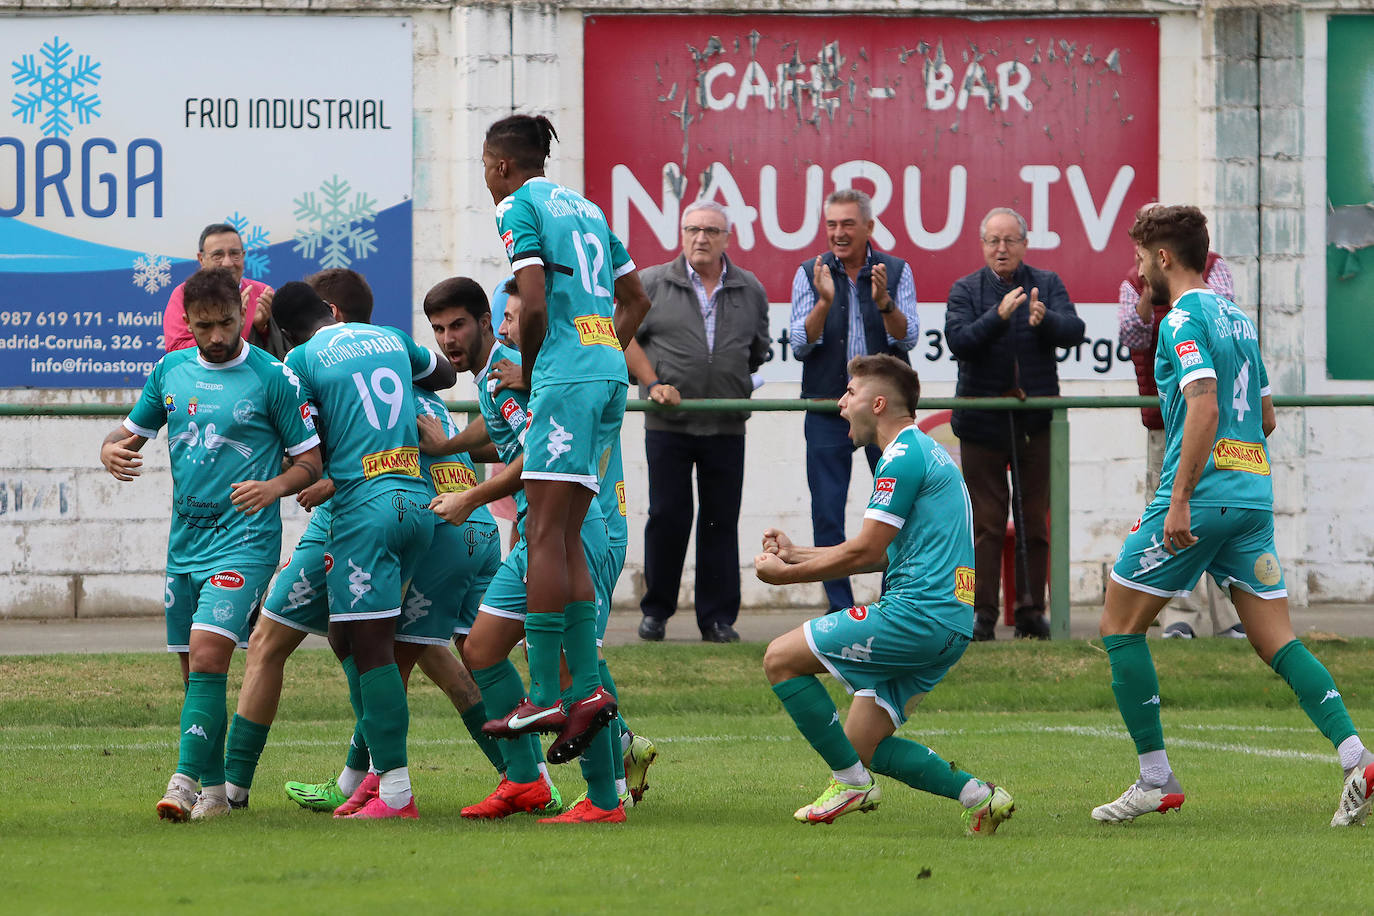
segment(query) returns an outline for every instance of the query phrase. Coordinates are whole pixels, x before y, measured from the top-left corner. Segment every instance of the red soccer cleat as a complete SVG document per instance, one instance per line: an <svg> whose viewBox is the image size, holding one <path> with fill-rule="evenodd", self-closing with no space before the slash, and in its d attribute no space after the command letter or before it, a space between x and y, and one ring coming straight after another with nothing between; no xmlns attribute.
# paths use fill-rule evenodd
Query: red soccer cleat
<svg viewBox="0 0 1374 916"><path fill-rule="evenodd" d="M510 713L501 718L488 721L483 725L482 730L488 736L505 739L514 739L530 733L549 732L557 732L563 729L568 720L558 703L548 707L538 706L525 697Z"/></svg>
<svg viewBox="0 0 1374 916"><path fill-rule="evenodd" d="M541 777L530 783L515 783L503 778L495 791L481 802L461 809L461 817L472 819L500 819L516 813L535 812L547 805L552 797L547 783Z"/></svg>
<svg viewBox="0 0 1374 916"><path fill-rule="evenodd" d="M618 805L613 809L602 809L596 806L587 798L580 802L560 815L539 819L538 823L624 823L626 819L623 803Z"/></svg>
<svg viewBox="0 0 1374 916"><path fill-rule="evenodd" d="M616 697L603 687L599 687L593 694L570 705L566 717L566 723L557 739L550 747L547 753L548 763L561 764L580 756L590 744L597 732L615 718L618 710Z"/></svg>
<svg viewBox="0 0 1374 916"><path fill-rule="evenodd" d="M379 774L373 772L368 772L359 786L349 798L333 812L333 817L338 818L350 817L361 809L373 799L378 797L380 780Z"/></svg>
<svg viewBox="0 0 1374 916"><path fill-rule="evenodd" d="M389 819L393 818L410 819L418 819L419 816L414 795L403 808L393 808L378 796L375 796L353 814L348 815L348 819Z"/></svg>

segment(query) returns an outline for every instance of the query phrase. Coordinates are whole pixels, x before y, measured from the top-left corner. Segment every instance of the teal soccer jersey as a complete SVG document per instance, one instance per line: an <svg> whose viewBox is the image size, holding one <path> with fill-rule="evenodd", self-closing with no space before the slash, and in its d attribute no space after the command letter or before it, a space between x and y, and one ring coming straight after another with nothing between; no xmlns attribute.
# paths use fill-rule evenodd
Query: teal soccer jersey
<svg viewBox="0 0 1374 916"><path fill-rule="evenodd" d="M430 485L434 493L461 492L471 489L477 484L476 472L470 458L465 452L439 457L420 454L420 466L423 477ZM459 432L444 402L436 395L417 387L414 392L418 416L427 416L439 420L447 437L451 438ZM496 525L487 506L480 506L470 516L468 521L477 524ZM448 524L440 519L438 524Z"/></svg>
<svg viewBox="0 0 1374 916"><path fill-rule="evenodd" d="M497 205L497 225L514 272L535 264L544 267L548 328L536 360L531 387L536 392L546 384L603 380L627 383L626 363L613 325L614 280L636 269L620 240L612 233L601 210L577 192L542 177L534 177Z"/></svg>
<svg viewBox="0 0 1374 916"><path fill-rule="evenodd" d="M327 326L288 354L287 362L301 381L305 398L318 409L321 419L321 435L325 445L326 473L338 488L333 498L335 518L345 514L348 507L378 491L370 482L422 496L430 489L421 476L412 378L425 378L438 363L434 354L397 329L360 323Z"/></svg>
<svg viewBox="0 0 1374 916"><path fill-rule="evenodd" d="M264 351L245 343L239 356L225 363L207 363L194 347L169 353L158 362L123 425L128 431L151 440L165 424L173 483L172 515L167 564L168 574L189 573L232 562L276 564L281 556L281 528L279 506L275 503L250 516L237 512L231 503L232 482L272 479L281 472L281 454L298 455L320 444L297 377Z"/></svg>
<svg viewBox="0 0 1374 916"><path fill-rule="evenodd" d="M478 399L489 436L502 462L510 465L523 451L523 436L529 420L528 393L504 389L493 393L494 380L488 381L488 373L492 365L505 358L518 365L522 362L520 353L516 350L497 343L493 348L486 365L477 378ZM524 520L527 504L523 488L514 493L518 519Z"/></svg>
<svg viewBox="0 0 1374 916"><path fill-rule="evenodd" d="M1179 461L1187 407L1181 391L1191 382L1205 378L1215 378L1219 411L1216 440L1189 503L1194 506L1225 506L1271 509L1273 501L1272 478L1262 422L1262 398L1270 394L1269 381L1260 353L1255 325L1236 305L1208 290L1192 290L1179 297L1161 323L1154 370L1165 422L1167 444L1156 501L1169 501Z"/></svg>
<svg viewBox="0 0 1374 916"><path fill-rule="evenodd" d="M960 634L971 636L974 575L971 502L959 470L943 447L913 425L900 432L884 451L875 469L875 483L865 516L900 529L887 550L888 563L886 585L881 604L890 611L896 606L934 619Z"/></svg>

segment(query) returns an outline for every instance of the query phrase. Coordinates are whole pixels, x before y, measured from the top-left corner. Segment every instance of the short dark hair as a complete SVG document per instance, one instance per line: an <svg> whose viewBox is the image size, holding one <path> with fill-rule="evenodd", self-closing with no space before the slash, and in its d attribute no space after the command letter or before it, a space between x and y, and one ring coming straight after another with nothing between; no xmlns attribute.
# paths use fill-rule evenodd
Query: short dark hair
<svg viewBox="0 0 1374 916"><path fill-rule="evenodd" d="M847 371L851 377L861 377L876 378L888 383L905 404L907 414L913 414L918 405L920 394L919 378L915 370L897 358L886 354L856 356L848 362Z"/></svg>
<svg viewBox="0 0 1374 916"><path fill-rule="evenodd" d="M221 267L202 268L189 277L183 287L183 306L188 311L193 308L218 307L228 311L241 306L242 302L238 285L229 269Z"/></svg>
<svg viewBox="0 0 1374 916"><path fill-rule="evenodd" d="M551 152L551 141L559 138L549 118L542 116L522 115L509 116L496 122L489 127L485 137L486 144L491 150L499 152L514 160L518 167L524 169L542 169Z"/></svg>
<svg viewBox="0 0 1374 916"><path fill-rule="evenodd" d="M198 250L203 252L206 239L212 235L228 233L232 233L236 235L240 235L238 229L230 223L214 223L205 227L200 234L198 244Z"/></svg>
<svg viewBox="0 0 1374 916"><path fill-rule="evenodd" d="M439 312L453 308L461 308L469 312L475 320L484 315L490 315L490 305L486 294L481 285L467 277L453 277L444 280L433 287L426 295L423 301L423 309L427 317L432 317Z"/></svg>
<svg viewBox="0 0 1374 916"><path fill-rule="evenodd" d="M364 276L356 271L345 268L329 268L306 277L305 281L321 298L337 307L347 322L370 322L374 305L373 293Z"/></svg>
<svg viewBox="0 0 1374 916"><path fill-rule="evenodd" d="M518 284L515 278L512 277L507 280L503 286L503 292L508 296L519 296Z"/></svg>
<svg viewBox="0 0 1374 916"><path fill-rule="evenodd" d="M301 281L291 281L284 284L276 291L272 304L273 317L284 332L295 341L299 342L307 340L311 331L333 317L329 306L311 286Z"/></svg>
<svg viewBox="0 0 1374 916"><path fill-rule="evenodd" d="M1200 273L1205 270L1210 242L1206 217L1196 206L1152 206L1140 212L1129 232L1130 237L1135 243L1148 251L1164 248L1173 253L1184 267Z"/></svg>

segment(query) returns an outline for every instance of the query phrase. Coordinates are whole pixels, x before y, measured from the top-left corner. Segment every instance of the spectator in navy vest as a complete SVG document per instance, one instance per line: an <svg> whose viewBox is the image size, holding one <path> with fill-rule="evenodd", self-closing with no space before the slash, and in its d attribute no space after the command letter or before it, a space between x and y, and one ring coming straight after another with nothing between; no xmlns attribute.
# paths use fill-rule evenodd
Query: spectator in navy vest
<svg viewBox="0 0 1374 916"><path fill-rule="evenodd" d="M957 397L1058 396L1056 348L1076 346L1084 339L1084 327L1058 275L1026 265L1027 223L1015 210L999 207L990 211L979 226L985 267L955 282L947 302L945 333L949 348L958 361ZM1022 638L1049 638L1048 623L1044 612L1049 544L1049 411L954 410L952 429L960 441L961 465L972 503L975 553L974 640L993 640L998 616L1000 574L1010 499L1020 498L1023 529L1017 531L1015 635ZM1020 486L1013 492L1007 477L1014 461Z"/></svg>
<svg viewBox="0 0 1374 916"><path fill-rule="evenodd" d="M643 616L638 632L641 640L663 640L667 619L675 613L694 511L692 484L695 467L697 493L696 522L695 613L703 641L732 643L740 638L733 627L739 613L740 595L738 527L745 465L745 413L654 411L645 415L649 500L644 546L645 592L640 603ZM666 408L691 398L749 398L754 388L752 377L767 357L770 348L767 296L760 281L725 255L731 228L726 210L714 201L698 201L686 207L681 218L682 253L672 261L642 271L645 290L654 306L625 351L627 364L647 397Z"/></svg>
<svg viewBox="0 0 1374 916"><path fill-rule="evenodd" d="M907 354L919 337L913 270L902 259L873 250L870 240L875 225L869 195L854 189L840 189L829 195L824 206L825 229L830 251L801 264L792 282L789 344L803 365L801 397L838 401L848 385L847 364L855 356L889 354L909 363ZM844 520L855 446L849 439L847 423L836 414L807 412L804 423L814 542L819 548L844 542ZM855 604L848 577L822 583L832 612ZM875 446L866 447L866 456L871 472L881 454Z"/></svg>
<svg viewBox="0 0 1374 916"><path fill-rule="evenodd" d="M1152 306L1150 300L1141 296L1143 286L1137 261L1119 287L1119 319L1120 341L1129 348L1141 395L1157 397L1158 393L1154 375L1154 362L1161 322L1170 306ZM1204 625L1217 637L1245 638L1245 630L1230 599L1228 590L1219 588L1205 573L1191 595L1174 599L1159 616L1164 638L1193 638L1203 633ZM1164 422L1158 406L1141 408L1142 423L1147 429L1146 491L1148 496L1158 488L1165 445ZM1208 252L1203 278L1214 293L1234 302L1234 281L1228 266L1218 253Z"/></svg>

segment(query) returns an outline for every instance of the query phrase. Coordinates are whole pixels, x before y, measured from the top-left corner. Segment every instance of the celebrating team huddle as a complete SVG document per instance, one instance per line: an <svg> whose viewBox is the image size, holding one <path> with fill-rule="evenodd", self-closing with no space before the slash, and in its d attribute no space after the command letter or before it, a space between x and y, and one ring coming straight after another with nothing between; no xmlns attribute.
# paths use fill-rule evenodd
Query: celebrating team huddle
<svg viewBox="0 0 1374 916"><path fill-rule="evenodd" d="M102 444L102 463L120 481L140 475L140 448L166 425L174 488L166 583L167 649L178 653L187 687L179 727L179 760L156 813L168 821L205 820L245 808L282 690L284 665L309 632L326 636L343 669L356 721L337 776L286 784L299 805L353 820L419 818L407 751L409 675L417 665L443 690L497 777L495 791L461 810L463 818L496 819L527 811L550 823L619 823L643 796L657 749L621 716L618 687L599 650L629 541L620 441L628 384L624 351L650 306L634 264L595 203L543 176L555 132L546 118L515 115L492 124L483 143L483 170L513 273L503 325L494 329L487 295L475 281L453 277L432 287L422 302L442 357L395 329L371 324L372 292L356 272L333 269L277 290L272 313L294 346L282 363L241 339L245 311L234 276L222 268L201 269L184 286L185 318L197 345L162 358L127 418ZM1147 209L1131 229L1146 294L1172 304L1155 361L1169 444L1160 488L1121 548L1101 621L1117 701L1140 756L1140 779L1091 814L1111 823L1181 807L1185 795L1164 751L1157 680L1143 633L1168 600L1206 572L1230 588L1254 649L1291 685L1306 712L1335 746L1346 777L1332 826L1363 824L1370 810L1374 766L1326 669L1293 637L1275 542L1266 437L1273 428L1273 407L1253 325L1232 303L1204 290L1199 271L1207 250L1205 219L1192 207ZM973 633L972 507L959 469L944 448L914 426L921 386L913 369L890 355L853 358L840 408L853 443L882 448L861 531L837 546L802 547L771 527L754 562L758 579L776 586L884 571L881 600L816 618L770 643L763 670L786 712L832 772L824 792L793 815L803 823L824 823L880 804L878 773L959 803L966 834L990 836L1017 810L1010 789L946 762L935 750L894 734L965 652ZM460 430L434 392L450 388L464 371L476 381L481 417ZM311 519L282 571L279 499L294 494ZM546 766L578 759L587 794L566 809ZM517 507L514 542L504 558L490 504L511 495ZM233 721L226 715L228 661L239 645L249 649ZM855 697L844 720L816 675L829 673ZM528 686L509 656L522 642L528 655ZM505 466L479 482L475 462L500 460Z"/></svg>

